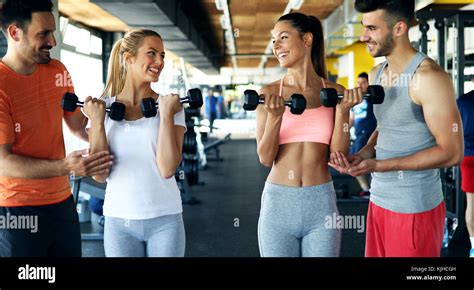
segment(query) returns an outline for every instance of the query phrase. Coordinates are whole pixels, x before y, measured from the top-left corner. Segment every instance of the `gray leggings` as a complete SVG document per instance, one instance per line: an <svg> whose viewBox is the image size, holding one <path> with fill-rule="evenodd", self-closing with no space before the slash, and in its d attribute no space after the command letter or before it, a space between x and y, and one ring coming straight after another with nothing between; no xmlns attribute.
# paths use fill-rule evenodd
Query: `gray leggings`
<svg viewBox="0 0 474 290"><path fill-rule="evenodd" d="M341 240L341 230L327 227L326 220L334 218L334 213L338 215L335 192L332 180L331 181L320 185L303 187L292 187L266 182L262 196L260 216L258 224L258 235L260 255L264 257L335 257L339 256Z"/></svg>
<svg viewBox="0 0 474 290"><path fill-rule="evenodd" d="M145 220L130 220L113 217L105 217L104 242L105 253L107 257L183 257L185 250L185 234L183 221L181 212L180 214L167 215Z"/></svg>

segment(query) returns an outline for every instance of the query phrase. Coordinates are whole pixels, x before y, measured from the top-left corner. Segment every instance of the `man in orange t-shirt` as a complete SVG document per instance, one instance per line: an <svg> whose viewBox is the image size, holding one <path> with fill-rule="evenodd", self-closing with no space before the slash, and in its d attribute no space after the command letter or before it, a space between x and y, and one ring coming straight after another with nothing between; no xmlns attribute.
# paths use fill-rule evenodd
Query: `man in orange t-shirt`
<svg viewBox="0 0 474 290"><path fill-rule="evenodd" d="M85 131L86 119L79 109L72 113L64 112L61 108L61 98L65 92L74 92L69 74L61 62L50 58L50 49L57 44L54 37L55 25L51 0L7 0L1 8L2 29L8 39L8 49L6 55L0 62L0 257L11 256L81 256L81 246L79 222L68 179L69 174L80 176L90 176L107 172L110 168L112 157L106 152L101 152L85 157L87 150L75 151L66 157L62 129L62 119L78 138L88 141L88 137Z"/></svg>

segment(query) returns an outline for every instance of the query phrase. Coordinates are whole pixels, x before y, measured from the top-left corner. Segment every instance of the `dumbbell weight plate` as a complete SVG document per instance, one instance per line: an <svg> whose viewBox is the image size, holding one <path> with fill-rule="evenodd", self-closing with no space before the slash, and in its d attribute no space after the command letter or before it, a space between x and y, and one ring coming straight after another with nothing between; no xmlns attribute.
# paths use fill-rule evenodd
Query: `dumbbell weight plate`
<svg viewBox="0 0 474 290"><path fill-rule="evenodd" d="M368 87L367 92L368 95L366 96L369 103L375 104L379 104L383 103L385 94L384 91L383 87L378 85L372 85Z"/></svg>
<svg viewBox="0 0 474 290"><path fill-rule="evenodd" d="M200 89L194 88L196 89L190 89L188 92L188 96L190 108L198 108L202 107L203 103L203 100L202 95Z"/></svg>
<svg viewBox="0 0 474 290"><path fill-rule="evenodd" d="M73 112L76 110L78 99L78 97L73 93L66 92L63 97L63 98L61 102L61 106L64 110L69 112Z"/></svg>
<svg viewBox="0 0 474 290"><path fill-rule="evenodd" d="M335 107L337 104L339 100L338 97L338 93L336 89L332 88L325 88L320 90L320 101L323 106L328 107Z"/></svg>
<svg viewBox="0 0 474 290"><path fill-rule="evenodd" d="M112 120L117 121L121 121L124 119L125 113L126 108L124 104L119 102L114 102L109 109L110 109L109 116Z"/></svg>
<svg viewBox="0 0 474 290"><path fill-rule="evenodd" d="M189 181L190 185L194 185L198 184L198 173L199 175L198 168L198 160L190 160L190 162L191 172Z"/></svg>
<svg viewBox="0 0 474 290"><path fill-rule="evenodd" d="M303 113L306 108L306 100L304 96L300 94L293 94L291 98L291 104L290 111L292 114L296 114L299 115Z"/></svg>
<svg viewBox="0 0 474 290"><path fill-rule="evenodd" d="M255 110L257 107L259 103L259 95L253 90L245 90L244 93L244 104L243 106L244 110L251 111Z"/></svg>
<svg viewBox="0 0 474 290"><path fill-rule="evenodd" d="M183 146L183 153L190 154L196 154L197 152L197 144L196 135L194 134L190 134L186 133L184 137Z"/></svg>

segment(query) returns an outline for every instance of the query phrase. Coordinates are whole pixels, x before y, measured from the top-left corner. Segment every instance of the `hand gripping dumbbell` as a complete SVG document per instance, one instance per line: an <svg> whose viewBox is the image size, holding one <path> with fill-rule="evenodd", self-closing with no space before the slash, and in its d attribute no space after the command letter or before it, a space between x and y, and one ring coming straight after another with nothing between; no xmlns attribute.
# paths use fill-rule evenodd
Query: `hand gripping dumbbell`
<svg viewBox="0 0 474 290"><path fill-rule="evenodd" d="M71 112L74 112L78 106L80 107L84 107L84 102L80 102L75 94L68 92L64 94L61 105L62 105L63 110ZM117 102L113 102L115 103L112 103L111 107L106 109L106 112L108 112L111 119L117 121L121 121L124 119L125 111L125 105L121 103Z"/></svg>
<svg viewBox="0 0 474 290"><path fill-rule="evenodd" d="M335 107L339 101L343 98L343 94L339 94L336 89L332 88L323 88L320 92L320 100L322 105L326 107ZM379 104L383 103L385 94L384 95L384 90L382 86L378 85L369 85L367 91L361 98L367 99L368 102L372 104Z"/></svg>
<svg viewBox="0 0 474 290"><path fill-rule="evenodd" d="M260 98L258 93L254 90L244 90L244 104L243 106L244 110L251 111L255 110L259 104L264 104L264 100ZM306 107L306 100L304 96L300 94L293 94L290 101L285 101L283 105L290 107L290 112L293 114L298 114L298 115L303 113Z"/></svg>
<svg viewBox="0 0 474 290"><path fill-rule="evenodd" d="M184 98L180 98L180 103L189 103L189 108L200 108L203 104L203 100L202 95L200 89L194 88L196 89L191 89L187 92L187 96ZM141 108L144 117L148 118L153 117L157 115L157 110L158 104L152 97L148 98L142 99Z"/></svg>

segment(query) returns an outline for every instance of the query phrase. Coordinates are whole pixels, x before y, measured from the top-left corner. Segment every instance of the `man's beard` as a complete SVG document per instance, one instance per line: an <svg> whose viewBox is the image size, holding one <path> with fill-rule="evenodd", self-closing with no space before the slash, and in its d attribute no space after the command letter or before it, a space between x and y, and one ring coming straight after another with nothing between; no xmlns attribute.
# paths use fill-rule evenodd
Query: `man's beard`
<svg viewBox="0 0 474 290"><path fill-rule="evenodd" d="M25 40L24 46L23 44L22 47L22 52L23 50L25 56L29 59L33 61L38 64L46 64L50 62L51 60L50 54L44 54L43 49L52 49L52 46L50 46L46 45L40 48L40 51L35 51L34 49L29 46L29 42Z"/></svg>
<svg viewBox="0 0 474 290"><path fill-rule="evenodd" d="M385 56L389 55L392 51L394 44L393 38L393 34L390 32L385 38L378 42L378 46L379 46L378 50L374 53L373 57L378 57Z"/></svg>

